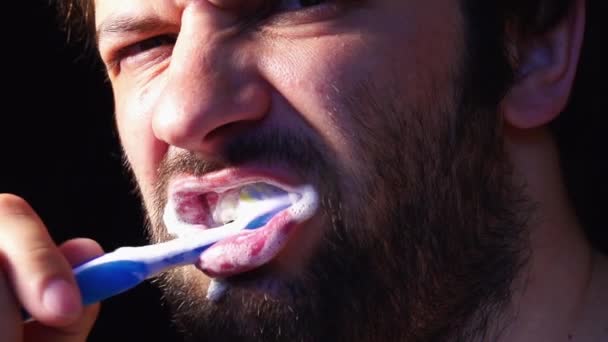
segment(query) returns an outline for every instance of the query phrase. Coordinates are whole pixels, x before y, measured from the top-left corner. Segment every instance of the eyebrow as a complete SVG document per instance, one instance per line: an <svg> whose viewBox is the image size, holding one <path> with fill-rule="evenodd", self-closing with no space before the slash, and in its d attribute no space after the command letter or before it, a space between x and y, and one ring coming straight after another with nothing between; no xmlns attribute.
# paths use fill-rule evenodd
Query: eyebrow
<svg viewBox="0 0 608 342"><path fill-rule="evenodd" d="M114 16L111 16L103 21L98 27L96 31L97 43L107 38L108 36L129 33L142 33L161 30L167 28L175 26L170 24L155 16L118 15Z"/></svg>

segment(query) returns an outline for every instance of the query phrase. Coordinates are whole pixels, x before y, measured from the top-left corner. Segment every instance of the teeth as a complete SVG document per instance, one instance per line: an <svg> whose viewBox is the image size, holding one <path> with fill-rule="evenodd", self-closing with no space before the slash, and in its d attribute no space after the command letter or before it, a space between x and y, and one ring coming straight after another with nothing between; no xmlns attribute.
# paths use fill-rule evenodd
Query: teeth
<svg viewBox="0 0 608 342"><path fill-rule="evenodd" d="M212 212L212 216L214 221L221 224L225 224L232 221L236 219L237 212L239 204L239 193L233 190L232 191L228 191L223 194L216 207Z"/></svg>
<svg viewBox="0 0 608 342"><path fill-rule="evenodd" d="M266 183L255 183L246 185L238 189L229 190L221 194L218 202L214 209L212 209L212 217L215 222L223 225L237 219L238 212L244 211L248 209L247 207L257 202L286 194L284 190Z"/></svg>

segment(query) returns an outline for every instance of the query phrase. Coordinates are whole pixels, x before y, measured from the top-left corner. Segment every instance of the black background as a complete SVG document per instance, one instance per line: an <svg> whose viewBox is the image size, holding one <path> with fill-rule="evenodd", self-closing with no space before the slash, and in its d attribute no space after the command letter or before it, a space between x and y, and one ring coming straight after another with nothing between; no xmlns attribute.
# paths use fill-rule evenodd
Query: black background
<svg viewBox="0 0 608 342"><path fill-rule="evenodd" d="M14 1L15 10L4 12L20 20L4 32L11 44L3 43L2 54L9 59L3 68L4 92L8 105L3 109L0 139L0 192L15 193L25 198L40 215L57 243L76 237L95 238L107 252L123 246L145 244L143 223L139 200L134 193L129 174L122 167L121 154L113 118L112 95L101 65L81 57L82 47L76 43L67 45L64 33L60 29L52 9L45 0ZM104 301L100 315L89 341L138 341L144 338L154 341L180 341L179 337L174 334L166 311L162 305L159 291L153 286L146 283L129 292Z"/></svg>
<svg viewBox="0 0 608 342"><path fill-rule="evenodd" d="M18 22L5 31L4 55L9 57L3 76L6 100L1 122L0 192L16 193L28 200L47 225L57 243L76 236L93 237L108 251L124 245L140 245L145 243L141 211L129 177L121 165L121 155L112 114L112 95L100 65L80 57L81 47L77 45L65 46L66 37L59 29L54 15L46 0L16 1L17 8L6 13L17 13ZM579 78L590 85L592 77L596 84L573 96L575 101L587 103L584 115L564 116L560 121L561 127L578 127L571 133L565 133L559 142L564 146L564 161L581 166L568 171L575 203L596 242L606 249L608 240L605 216L608 194L605 178L608 174L604 118L607 114L605 108L606 78L605 30L597 25L591 33L595 40L593 50L583 57L586 67ZM89 341L136 341L145 338L155 341L179 341L173 330L157 289L148 283L134 290L104 302L100 316ZM605 1L596 1L590 14L598 24L606 14Z"/></svg>

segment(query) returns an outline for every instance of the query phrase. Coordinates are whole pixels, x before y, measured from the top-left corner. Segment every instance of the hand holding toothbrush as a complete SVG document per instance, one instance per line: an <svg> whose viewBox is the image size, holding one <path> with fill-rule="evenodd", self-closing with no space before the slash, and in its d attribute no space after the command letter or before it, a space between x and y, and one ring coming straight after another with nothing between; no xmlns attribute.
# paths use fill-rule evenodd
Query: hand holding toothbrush
<svg viewBox="0 0 608 342"><path fill-rule="evenodd" d="M0 282L0 329L10 341L40 341L42 336L53 337L52 341L79 341L85 339L96 317L96 307L82 311L82 305L93 304L133 288L145 280L174 267L193 264L199 261L202 253L216 242L245 233L244 230L254 230L265 226L281 213L286 213L288 209L294 209L301 219L306 219L314 213L318 202L315 191L309 186L303 186L298 194L278 193L270 186L247 186L242 188L238 215L222 226L198 231L195 236L189 236L147 246L120 248L104 255L98 244L86 239L72 240L59 247L55 246L42 222L25 201L12 195L0 195L0 256L4 255L6 259L0 270L6 274L7 282ZM24 316L41 323L29 323L24 329L20 326ZM19 303L23 304L26 316L16 307ZM77 265L74 269L68 265Z"/></svg>
<svg viewBox="0 0 608 342"><path fill-rule="evenodd" d="M96 242L86 239L75 239L58 246L53 242L40 218L24 200L15 196L2 194L0 201L0 341L16 342L27 341L46 342L44 341L65 342L85 341L97 316L98 305L82 307L80 295L77 289L71 266L104 253ZM35 322L23 324L21 305L36 318Z"/></svg>

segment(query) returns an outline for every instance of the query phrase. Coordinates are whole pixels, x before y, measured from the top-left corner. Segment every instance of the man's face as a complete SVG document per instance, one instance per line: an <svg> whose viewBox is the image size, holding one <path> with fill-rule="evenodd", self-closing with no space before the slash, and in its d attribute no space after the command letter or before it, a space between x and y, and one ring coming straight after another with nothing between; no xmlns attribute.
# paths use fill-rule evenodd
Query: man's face
<svg viewBox="0 0 608 342"><path fill-rule="evenodd" d="M213 186L230 186L230 182L264 179L291 186L311 183L320 194L321 208L312 219L295 227L274 257L261 267L242 273L222 273L220 263L204 259L198 267L221 278L227 292L214 302L204 298L210 278L194 267L181 268L164 276L167 297L176 304L176 314L183 329L196 338L323 341L427 339L471 335L484 329L483 322L474 322L476 313L498 311L519 261L520 221L512 204L521 198L512 186L497 135L500 120L493 109L475 107L465 83L468 67L464 19L458 1L438 0L263 1L259 0L97 0L95 5L100 51L114 89L118 127L125 152L150 216L152 237L159 241L168 237L161 215L175 185L188 180L214 191ZM500 276L493 273L497 266L506 269Z"/></svg>

